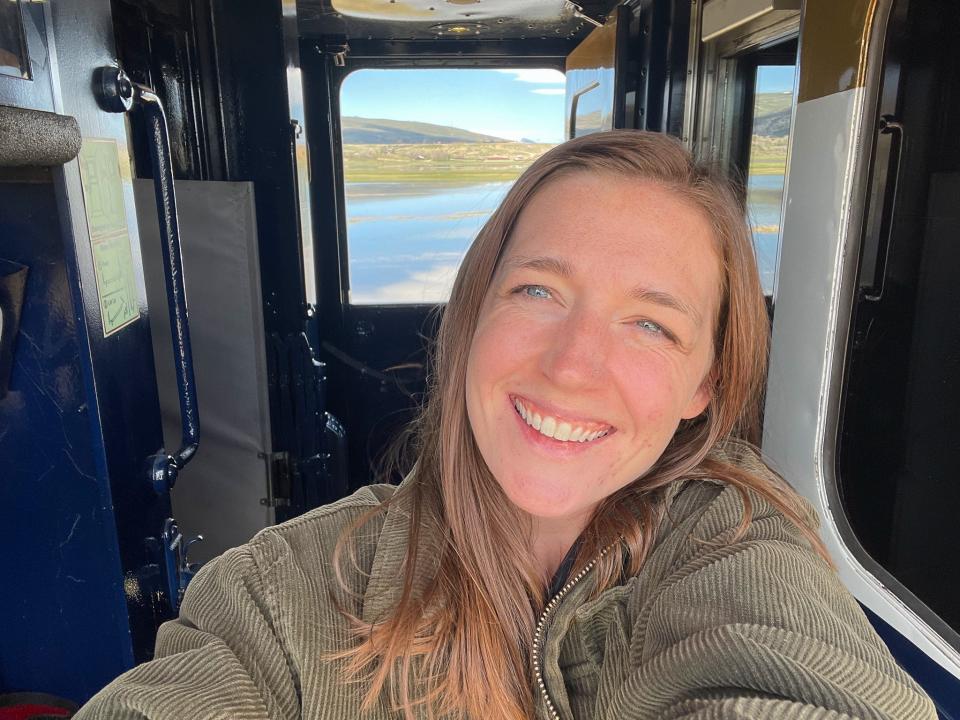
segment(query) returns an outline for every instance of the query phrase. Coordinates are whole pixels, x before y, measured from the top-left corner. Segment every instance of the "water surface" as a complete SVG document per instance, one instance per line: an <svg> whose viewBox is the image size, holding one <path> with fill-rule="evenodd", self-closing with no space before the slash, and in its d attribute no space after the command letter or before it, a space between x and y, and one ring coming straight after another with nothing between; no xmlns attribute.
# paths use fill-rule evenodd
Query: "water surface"
<svg viewBox="0 0 960 720"><path fill-rule="evenodd" d="M513 183L508 181L454 186L430 183L346 183L350 284L350 301L355 304L435 303L447 300L457 268L470 243ZM783 176L759 175L750 177L748 188L748 210L763 287L768 294L772 291L776 271Z"/></svg>

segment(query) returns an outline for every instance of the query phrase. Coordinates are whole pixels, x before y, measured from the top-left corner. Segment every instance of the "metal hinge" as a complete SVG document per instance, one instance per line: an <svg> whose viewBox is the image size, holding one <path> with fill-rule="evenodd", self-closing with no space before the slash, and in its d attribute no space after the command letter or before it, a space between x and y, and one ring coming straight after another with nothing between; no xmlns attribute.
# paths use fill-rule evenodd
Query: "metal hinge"
<svg viewBox="0 0 960 720"><path fill-rule="evenodd" d="M346 64L346 59L350 50L349 45L345 42L339 43L327 43L323 48L323 52L331 56L335 67L344 67Z"/></svg>
<svg viewBox="0 0 960 720"><path fill-rule="evenodd" d="M290 492L292 485L292 471L289 452L258 453L258 457L266 461L267 475L267 496L260 499L260 504L267 507L284 507L289 506L291 501Z"/></svg>

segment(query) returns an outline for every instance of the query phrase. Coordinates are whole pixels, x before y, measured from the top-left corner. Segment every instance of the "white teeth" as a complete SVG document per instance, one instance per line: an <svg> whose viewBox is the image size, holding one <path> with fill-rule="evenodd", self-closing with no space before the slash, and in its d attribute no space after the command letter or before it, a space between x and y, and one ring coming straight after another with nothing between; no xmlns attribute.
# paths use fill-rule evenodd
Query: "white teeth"
<svg viewBox="0 0 960 720"><path fill-rule="evenodd" d="M557 421L552 416L548 416L543 418L540 430L540 433L548 437L553 437L557 426Z"/></svg>
<svg viewBox="0 0 960 720"><path fill-rule="evenodd" d="M518 412L525 421L527 418L527 412L523 405L521 404L519 400L515 400L515 406Z"/></svg>
<svg viewBox="0 0 960 720"><path fill-rule="evenodd" d="M515 400L515 407L519 415L532 427L544 435L560 441L571 442L589 442L609 434L609 429L589 432L580 427L575 427L565 421L559 421L551 416L542 417L538 412L528 411L520 400Z"/></svg>

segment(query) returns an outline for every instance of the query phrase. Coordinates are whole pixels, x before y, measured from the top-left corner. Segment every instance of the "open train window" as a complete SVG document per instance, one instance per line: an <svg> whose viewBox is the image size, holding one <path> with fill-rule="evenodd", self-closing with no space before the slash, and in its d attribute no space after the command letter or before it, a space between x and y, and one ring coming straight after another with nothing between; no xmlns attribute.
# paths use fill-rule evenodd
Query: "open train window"
<svg viewBox="0 0 960 720"><path fill-rule="evenodd" d="M742 186L764 293L773 304L781 234L780 230L791 123L795 102L795 70L798 46L799 10L770 10L758 16L745 6L708 0L693 17L690 67L696 69L699 81L692 91L697 97L688 97L689 114L685 121L685 132L697 157L728 167Z"/></svg>
<svg viewBox="0 0 960 720"><path fill-rule="evenodd" d="M563 139L565 76L556 69L367 68L358 70L345 77L340 90L340 119L350 305L436 304L447 300L459 264L470 243L512 183L533 160Z"/></svg>
<svg viewBox="0 0 960 720"><path fill-rule="evenodd" d="M795 44L791 42L792 52L778 48L775 54L759 53L750 58L747 65L750 76L750 129L746 178L746 203L763 290L766 296L773 298L780 243L783 195L786 176L788 143L794 102Z"/></svg>
<svg viewBox="0 0 960 720"><path fill-rule="evenodd" d="M960 325L956 320L960 307L960 132L960 42L955 31L960 21L960 9L953 0L900 0L894 4L887 35L871 171L871 189L865 221L839 437L838 470L842 506L863 549L901 583L900 597L956 646L960 637L960 558L955 550L960 541L960 441Z"/></svg>

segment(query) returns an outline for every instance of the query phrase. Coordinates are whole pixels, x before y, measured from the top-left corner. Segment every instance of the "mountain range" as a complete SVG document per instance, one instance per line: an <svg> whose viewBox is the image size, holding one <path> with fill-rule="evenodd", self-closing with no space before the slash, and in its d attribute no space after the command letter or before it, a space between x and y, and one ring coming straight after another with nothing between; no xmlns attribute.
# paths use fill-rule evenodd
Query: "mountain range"
<svg viewBox="0 0 960 720"><path fill-rule="evenodd" d="M380 144L384 145L502 143L511 141L503 138L474 132L455 127L424 122L344 116L341 121L343 143L349 145ZM758 136L775 137L785 137L789 134L792 93L759 93L755 98L753 134Z"/></svg>
<svg viewBox="0 0 960 720"><path fill-rule="evenodd" d="M792 93L760 93L755 96L753 135L771 137L786 137L789 133L791 113Z"/></svg>
<svg viewBox="0 0 960 720"><path fill-rule="evenodd" d="M511 142L503 138L477 133L453 127L422 122L343 116L341 121L343 144L387 144L392 145L409 144L496 143Z"/></svg>

